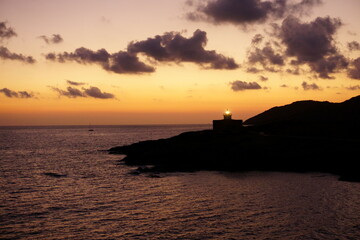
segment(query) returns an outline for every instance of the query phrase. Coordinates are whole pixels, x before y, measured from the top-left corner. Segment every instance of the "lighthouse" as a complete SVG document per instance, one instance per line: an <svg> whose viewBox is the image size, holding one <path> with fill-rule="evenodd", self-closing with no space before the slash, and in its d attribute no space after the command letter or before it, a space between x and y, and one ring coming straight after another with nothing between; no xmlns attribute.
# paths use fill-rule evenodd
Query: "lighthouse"
<svg viewBox="0 0 360 240"><path fill-rule="evenodd" d="M223 115L224 116L224 120L232 120L232 113L228 110L226 110Z"/></svg>
<svg viewBox="0 0 360 240"><path fill-rule="evenodd" d="M243 121L241 120L236 120L232 119L232 115L231 111L227 110L223 113L223 115L224 119L220 120L213 120L213 129L215 132L226 133L230 133L239 132L241 129L242 131L243 124L242 126Z"/></svg>

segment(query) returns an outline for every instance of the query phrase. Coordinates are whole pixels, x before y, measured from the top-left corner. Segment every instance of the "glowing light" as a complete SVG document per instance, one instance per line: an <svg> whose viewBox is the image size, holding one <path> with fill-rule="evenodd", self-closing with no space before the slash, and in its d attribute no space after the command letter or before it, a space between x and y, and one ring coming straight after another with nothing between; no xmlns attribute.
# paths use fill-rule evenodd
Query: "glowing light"
<svg viewBox="0 0 360 240"><path fill-rule="evenodd" d="M225 113L225 115L231 115L231 112L228 110L226 110Z"/></svg>

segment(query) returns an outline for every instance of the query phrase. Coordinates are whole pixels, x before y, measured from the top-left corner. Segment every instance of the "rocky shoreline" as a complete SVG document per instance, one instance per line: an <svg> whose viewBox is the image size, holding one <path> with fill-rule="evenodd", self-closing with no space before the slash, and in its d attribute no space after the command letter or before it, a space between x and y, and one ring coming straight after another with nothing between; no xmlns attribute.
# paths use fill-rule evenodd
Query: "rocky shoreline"
<svg viewBox="0 0 360 240"><path fill-rule="evenodd" d="M138 172L159 172L208 170L225 171L273 171L296 172L319 172L335 174L340 176L339 180L360 182L360 175L355 162L360 142L357 138L342 138L313 136L309 137L299 136L267 135L257 131L250 126L242 131L237 133L217 133L211 130L192 132L187 132L171 138L140 142L131 145L116 147L109 149L109 153L127 155L123 160L126 165L139 166Z"/></svg>
<svg viewBox="0 0 360 240"><path fill-rule="evenodd" d="M221 131L213 130L208 130L193 132L188 132L166 139L139 142L128 146L122 146L109 149L109 153L127 155L123 160L127 165L140 166L138 172L188 171L207 170L232 171L275 171L298 172L321 172L335 174L340 176L339 180L360 182L360 171L357 166L360 146L360 95L340 103L321 102L311 101L302 101L279 107L275 107L245 121L246 126L238 126L241 121L231 119L231 115L224 115L224 120L216 121Z"/></svg>

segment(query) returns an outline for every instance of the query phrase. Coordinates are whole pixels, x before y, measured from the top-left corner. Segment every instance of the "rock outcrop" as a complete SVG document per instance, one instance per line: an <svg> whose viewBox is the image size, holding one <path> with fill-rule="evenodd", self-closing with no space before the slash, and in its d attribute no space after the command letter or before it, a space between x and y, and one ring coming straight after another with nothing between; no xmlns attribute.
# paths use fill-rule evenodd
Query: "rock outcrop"
<svg viewBox="0 0 360 240"><path fill-rule="evenodd" d="M139 166L150 165L151 167L141 167L138 171L186 171L209 170L232 171L282 171L305 172L311 171L331 173L339 175L341 180L354 181L360 181L360 171L357 166L360 143L360 138L356 133L359 129L360 96L339 104L324 102L298 102L282 107L273 108L244 122L252 125L246 127L240 132L233 132L221 133L208 130L193 132L187 132L171 138L140 142L131 145L112 148L108 151L113 154L125 154L124 162L129 165ZM330 118L325 124L322 122Z"/></svg>

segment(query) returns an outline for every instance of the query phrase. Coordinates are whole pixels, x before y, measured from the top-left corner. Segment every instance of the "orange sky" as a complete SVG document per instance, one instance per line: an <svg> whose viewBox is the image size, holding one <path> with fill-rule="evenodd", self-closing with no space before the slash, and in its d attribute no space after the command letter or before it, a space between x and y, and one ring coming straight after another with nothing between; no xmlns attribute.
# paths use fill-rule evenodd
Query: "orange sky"
<svg viewBox="0 0 360 240"><path fill-rule="evenodd" d="M0 125L125 124L154 124L211 123L212 119L221 118L224 110L228 108L233 111L234 118L246 119L271 107L306 99L339 102L360 94L360 66L355 60L360 57L360 14L360 0L339 0L307 1L315 3L299 12L300 0L287 0L287 7L275 5L270 11L260 4L266 1L248 0L258 4L255 10L264 15L249 16L246 5L227 9L225 16L219 11L223 3L234 4L234 0L217 0L201 1L206 5L200 6L199 1L169 0L110 0L54 1L0 0ZM161 45L154 47L155 39L161 39ZM257 43L254 36L262 36ZM296 67L299 72L294 74Z"/></svg>

